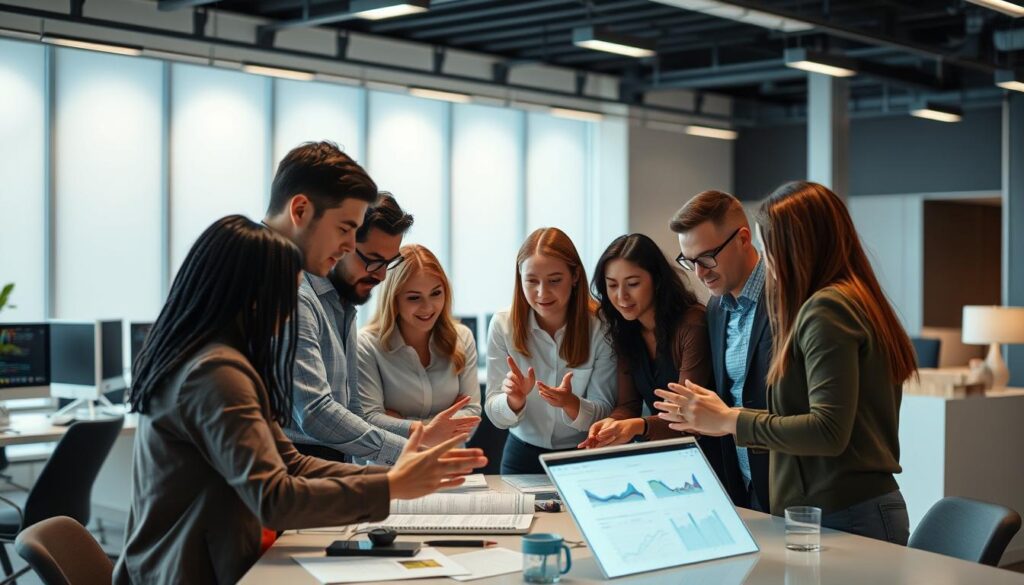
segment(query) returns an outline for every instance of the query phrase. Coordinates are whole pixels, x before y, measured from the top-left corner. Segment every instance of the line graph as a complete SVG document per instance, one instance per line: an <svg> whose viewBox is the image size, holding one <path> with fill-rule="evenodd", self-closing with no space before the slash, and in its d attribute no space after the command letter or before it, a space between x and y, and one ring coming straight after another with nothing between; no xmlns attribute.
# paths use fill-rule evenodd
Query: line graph
<svg viewBox="0 0 1024 585"><path fill-rule="evenodd" d="M687 481L680 487L672 487L660 480L648 480L648 485L656 498L661 499L694 494L703 493L703 489L695 474L691 474L691 481Z"/></svg>
<svg viewBox="0 0 1024 585"><path fill-rule="evenodd" d="M588 489L584 490L589 503L594 507L613 505L629 502L646 501L646 496L635 487L632 483L628 483L625 490L620 493L616 493L609 495L598 495Z"/></svg>

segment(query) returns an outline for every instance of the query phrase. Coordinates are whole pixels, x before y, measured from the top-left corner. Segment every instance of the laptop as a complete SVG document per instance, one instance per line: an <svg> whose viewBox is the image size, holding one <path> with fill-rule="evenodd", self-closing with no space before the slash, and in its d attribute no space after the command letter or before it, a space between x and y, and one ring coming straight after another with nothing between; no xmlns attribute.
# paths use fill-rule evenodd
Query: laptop
<svg viewBox="0 0 1024 585"><path fill-rule="evenodd" d="M588 450L561 452L542 455L541 462L592 551L606 579L757 552L758 547L693 437Z"/></svg>

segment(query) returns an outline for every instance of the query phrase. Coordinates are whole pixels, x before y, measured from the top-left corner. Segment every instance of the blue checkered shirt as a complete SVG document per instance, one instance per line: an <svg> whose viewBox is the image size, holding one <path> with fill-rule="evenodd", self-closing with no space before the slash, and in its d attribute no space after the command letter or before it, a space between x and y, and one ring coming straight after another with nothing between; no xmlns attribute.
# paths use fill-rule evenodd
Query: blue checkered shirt
<svg viewBox="0 0 1024 585"><path fill-rule="evenodd" d="M332 283L328 279L305 273L299 289L297 319L298 337L294 367L292 420L283 431L295 443L321 445L332 448L347 455L369 459L381 464L390 465L397 459L406 441L403 437L370 424L364 418L357 391L358 383L357 333L355 325L356 307L342 303Z"/></svg>
<svg viewBox="0 0 1024 585"><path fill-rule="evenodd" d="M743 407L743 392L747 371L747 355L757 305L765 283L764 261L760 259L737 298L728 293L721 298L721 305L727 315L725 365L725 371L731 385L730 390L734 406ZM748 487L752 478L747 448L737 447L739 467Z"/></svg>

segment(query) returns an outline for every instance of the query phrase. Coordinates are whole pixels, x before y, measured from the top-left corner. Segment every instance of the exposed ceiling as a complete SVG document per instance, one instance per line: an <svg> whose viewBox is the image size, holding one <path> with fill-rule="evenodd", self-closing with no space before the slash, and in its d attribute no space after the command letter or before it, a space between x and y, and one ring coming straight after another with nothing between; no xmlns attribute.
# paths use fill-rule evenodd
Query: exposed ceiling
<svg viewBox="0 0 1024 585"><path fill-rule="evenodd" d="M722 2L686 0L434 0L428 12L381 21L352 19L347 2L331 0L160 0L166 9L178 5L199 5L269 18L276 22L270 29L311 24L496 55L510 67L536 62L621 77L623 100L642 100L643 92L674 88L688 88L730 95L765 115L798 111L806 101L806 74L784 66L784 48L800 46L856 58L861 74L851 80L851 96L855 108L887 109L891 104L917 99L921 94L953 96L968 106L997 98L999 90L993 86L993 70L1019 63L1024 67L1024 42L1011 52L997 49L993 34L1023 33L1024 25L1005 15L959 0L730 0ZM573 28L590 25L606 27L613 32L642 38L655 44L657 56L638 59L578 47L573 44ZM773 29L715 14L731 9L738 12L753 10L763 24L771 17L786 18L789 25Z"/></svg>

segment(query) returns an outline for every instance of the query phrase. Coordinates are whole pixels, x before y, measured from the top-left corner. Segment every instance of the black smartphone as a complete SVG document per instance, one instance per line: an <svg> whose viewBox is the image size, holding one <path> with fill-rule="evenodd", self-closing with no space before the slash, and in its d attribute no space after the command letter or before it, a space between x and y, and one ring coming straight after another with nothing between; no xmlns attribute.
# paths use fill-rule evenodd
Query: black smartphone
<svg viewBox="0 0 1024 585"><path fill-rule="evenodd" d="M371 542L363 540L353 541L334 541L326 549L327 556L370 556L393 557L413 557L420 551L421 544L417 542L395 542L390 545L383 546L375 545Z"/></svg>

